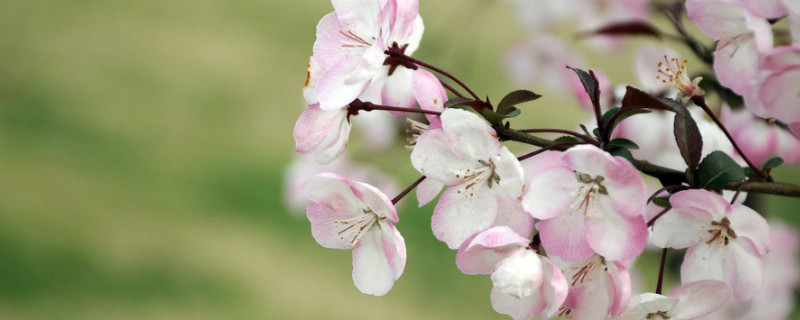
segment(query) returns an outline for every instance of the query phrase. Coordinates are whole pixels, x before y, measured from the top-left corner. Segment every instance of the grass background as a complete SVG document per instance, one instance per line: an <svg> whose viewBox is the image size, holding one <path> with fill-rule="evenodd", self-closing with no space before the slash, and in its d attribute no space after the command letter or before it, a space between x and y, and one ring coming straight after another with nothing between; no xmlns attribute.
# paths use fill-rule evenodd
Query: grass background
<svg viewBox="0 0 800 320"><path fill-rule="evenodd" d="M454 263L455 254L433 238L429 228L431 206L419 209L408 203L399 227L407 241L409 256L406 272L387 296L378 298L361 294L352 286L350 253L325 249L313 242L306 219L289 213L282 201L283 171L294 156L292 128L304 105L301 93L317 21L332 10L329 1L269 0L132 1L49 0L43 1L7 0L0 2L0 319L459 319L505 319L493 312L489 301L490 279L459 274ZM501 58L508 47L523 38L510 9L491 0L421 1L421 12L426 21L426 32L417 57L453 71L480 93L496 98L517 87L507 80ZM570 98L549 94L517 120L527 126L569 126L580 114ZM416 178L406 150L399 147L367 159L394 171L406 185ZM603 55L589 60L619 83L632 80L630 67L627 63L603 62ZM768 211L792 219L799 202L794 199L768 198ZM800 181L796 171L783 170L787 181ZM630 49L617 54L614 59L631 59Z"/></svg>

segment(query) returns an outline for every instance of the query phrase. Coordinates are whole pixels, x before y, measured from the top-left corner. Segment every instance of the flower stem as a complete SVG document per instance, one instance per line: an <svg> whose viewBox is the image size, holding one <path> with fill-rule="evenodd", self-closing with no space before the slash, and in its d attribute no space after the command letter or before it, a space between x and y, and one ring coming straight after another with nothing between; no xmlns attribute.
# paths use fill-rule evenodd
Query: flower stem
<svg viewBox="0 0 800 320"><path fill-rule="evenodd" d="M697 105L701 107L704 111L717 125L721 129L733 146L738 153L745 161L751 169L757 173L760 177L767 177L764 173L752 163L740 148L729 132L708 106L705 100L702 96L693 96L692 101Z"/></svg>
<svg viewBox="0 0 800 320"><path fill-rule="evenodd" d="M662 289L663 281L665 270L665 265L667 253L668 248L664 248L662 251L661 261L660 266L658 280L656 289L655 293L658 294L662 294Z"/></svg>
<svg viewBox="0 0 800 320"><path fill-rule="evenodd" d="M358 99L357 99L349 105L348 110L353 114L357 114L357 112L362 110L367 112L375 110L380 110L393 111L415 113L430 114L437 115L441 115L441 112L437 111L421 109L411 108L407 108L390 106L380 105L374 104L370 102L364 102Z"/></svg>
<svg viewBox="0 0 800 320"><path fill-rule="evenodd" d="M480 100L480 98L465 84L457 78L451 74L441 69L406 55L402 51L386 50L385 54L395 57L401 58L405 60L433 71L438 73L452 80L458 84L463 88L476 100Z"/></svg>
<svg viewBox="0 0 800 320"><path fill-rule="evenodd" d="M521 156L517 158L519 162L520 161L524 160L550 150L557 149L573 145L584 144L588 144L588 142L576 141L572 141L570 142L556 143L549 146L543 147L540 149Z"/></svg>
<svg viewBox="0 0 800 320"><path fill-rule="evenodd" d="M526 129L522 130L518 130L521 132L528 133L560 133L570 135L582 139L587 142L598 145L597 141L589 136L572 131L568 130L558 129Z"/></svg>
<svg viewBox="0 0 800 320"><path fill-rule="evenodd" d="M392 200L392 204L394 205L396 204L403 198L412 190L418 186L422 181L426 179L426 176L423 175L409 186L401 192L393 199Z"/></svg>

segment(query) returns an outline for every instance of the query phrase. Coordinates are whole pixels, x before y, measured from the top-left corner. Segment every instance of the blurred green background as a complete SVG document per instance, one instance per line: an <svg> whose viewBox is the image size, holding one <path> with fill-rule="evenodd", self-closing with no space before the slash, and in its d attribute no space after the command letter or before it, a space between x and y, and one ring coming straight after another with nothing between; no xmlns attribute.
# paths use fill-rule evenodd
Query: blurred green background
<svg viewBox="0 0 800 320"><path fill-rule="evenodd" d="M350 252L324 249L313 241L304 215L291 215L282 200L284 169L294 157L293 124L305 106L301 93L318 20L332 9L329 1L263 0L177 0L43 1L3 0L0 9L0 319L506 319L493 311L489 301L490 279L459 274L454 263L455 253L434 239L429 227L432 205L419 210L407 200L399 228L406 239L409 253L406 271L387 296L379 298L359 293L352 284ZM426 30L418 57L459 74L480 93L496 98L515 88L505 74L501 58L508 47L524 37L509 8L490 0L421 1L421 13L426 20ZM519 121L530 125L569 126L580 113L572 99L549 95ZM396 172L404 185L417 177L407 158L409 151L399 147L366 160ZM605 63L614 81L631 80L630 65ZM795 208L784 216L796 214L798 200L778 199L769 203L772 208ZM602 68L602 56L589 60ZM795 173L788 180L800 181Z"/></svg>

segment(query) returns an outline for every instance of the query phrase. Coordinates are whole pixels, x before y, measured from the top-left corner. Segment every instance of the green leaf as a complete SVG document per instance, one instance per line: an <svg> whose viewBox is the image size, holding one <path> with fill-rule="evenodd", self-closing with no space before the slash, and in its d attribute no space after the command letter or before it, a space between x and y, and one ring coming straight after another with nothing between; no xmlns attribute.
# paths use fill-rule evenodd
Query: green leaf
<svg viewBox="0 0 800 320"><path fill-rule="evenodd" d="M774 168L782 164L783 164L784 160L780 157L774 157L770 159L763 165L762 171L763 170L765 171Z"/></svg>
<svg viewBox="0 0 800 320"><path fill-rule="evenodd" d="M630 162L632 164L634 163L634 159L633 156L629 150L625 148L616 148L608 152L615 156L619 156L624 158Z"/></svg>
<svg viewBox="0 0 800 320"><path fill-rule="evenodd" d="M630 140L623 138L618 138L611 140L607 145L608 149L618 148L635 149L639 149L639 146L634 142Z"/></svg>
<svg viewBox="0 0 800 320"><path fill-rule="evenodd" d="M702 149L703 143L702 136L696 123L687 109L681 105L676 111L674 122L674 135L681 154L690 171L695 171L702 156Z"/></svg>
<svg viewBox="0 0 800 320"><path fill-rule="evenodd" d="M572 70L578 75L581 82L585 90L589 96L595 110L599 110L600 107L599 102L600 89L599 88L599 83L596 77L592 71L587 72L581 69L568 66L566 67Z"/></svg>
<svg viewBox="0 0 800 320"><path fill-rule="evenodd" d="M683 107L681 103L675 100L667 98L660 98L654 97L649 94L634 87L628 86L626 88L626 93L622 100L621 105L622 109L628 110L629 109L644 109L661 110L677 112L677 110Z"/></svg>
<svg viewBox="0 0 800 320"><path fill-rule="evenodd" d="M517 109L518 108L511 107L511 110L505 113L504 117L507 118L515 117L521 114L521 110Z"/></svg>
<svg viewBox="0 0 800 320"><path fill-rule="evenodd" d="M457 106L466 106L466 105L474 100L467 98L455 98L449 100L444 103L444 108L449 108Z"/></svg>
<svg viewBox="0 0 800 320"><path fill-rule="evenodd" d="M756 171L749 167L743 167L743 170L746 176L751 178L755 178L759 177L759 175Z"/></svg>
<svg viewBox="0 0 800 320"><path fill-rule="evenodd" d="M528 90L517 90L509 93L503 97L497 107L497 113L502 114L508 115L510 112L510 108L518 104L526 102L535 100L541 97L540 95Z"/></svg>
<svg viewBox="0 0 800 320"><path fill-rule="evenodd" d="M708 189L720 189L728 183L732 181L739 181L746 178L743 168L736 163L732 158L722 151L714 151L705 157L700 164L698 170L698 176L701 187Z"/></svg>
<svg viewBox="0 0 800 320"><path fill-rule="evenodd" d="M622 109L618 107L615 107L605 112L602 116L603 127L608 129L608 125L610 121L614 116L616 114Z"/></svg>
<svg viewBox="0 0 800 320"><path fill-rule="evenodd" d="M670 196L664 196L660 197L654 198L653 203L661 207L666 208L670 206L669 197Z"/></svg>
<svg viewBox="0 0 800 320"><path fill-rule="evenodd" d="M596 129L593 129L592 133L593 133L595 137L600 138L600 135L599 128L594 128Z"/></svg>

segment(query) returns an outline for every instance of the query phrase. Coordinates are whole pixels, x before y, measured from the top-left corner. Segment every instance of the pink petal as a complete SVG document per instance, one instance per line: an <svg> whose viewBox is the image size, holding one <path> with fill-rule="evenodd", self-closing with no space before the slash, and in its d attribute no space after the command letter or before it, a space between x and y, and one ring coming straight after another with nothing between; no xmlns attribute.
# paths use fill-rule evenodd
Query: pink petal
<svg viewBox="0 0 800 320"><path fill-rule="evenodd" d="M645 319L650 314L672 310L678 302L678 299L664 296L653 293L644 293L634 297L630 300L628 309L617 318L619 320L634 320Z"/></svg>
<svg viewBox="0 0 800 320"><path fill-rule="evenodd" d="M497 215L497 200L494 196L486 192L475 192L472 196L468 196L463 192L459 193L460 188L456 187L450 187L443 192L435 208L432 217L432 230L437 239L447 243L448 247L452 249L457 249L461 244L465 240L475 233L490 227L494 222Z"/></svg>
<svg viewBox="0 0 800 320"><path fill-rule="evenodd" d="M384 233L377 228L373 228L373 230L366 232L362 238L353 249L353 271L352 275L355 285L361 292L378 296L385 295L389 291L400 274L396 273L390 264L384 251L384 241L394 244L394 239L389 240L384 238Z"/></svg>
<svg viewBox="0 0 800 320"><path fill-rule="evenodd" d="M693 189L679 192L670 197L670 202L673 208L694 208L695 211L704 212L708 214L712 220L721 220L730 204L727 201L717 194L703 189Z"/></svg>
<svg viewBox="0 0 800 320"><path fill-rule="evenodd" d="M416 102L412 85L413 70L402 67L398 67L392 75L384 77L382 84L382 104L406 108L413 108Z"/></svg>
<svg viewBox="0 0 800 320"><path fill-rule="evenodd" d="M616 261L611 262L607 261L607 274L610 282L613 283L614 295L614 301L610 309L610 312L612 316L618 315L626 309L631 293L631 284L630 273L628 270L628 262Z"/></svg>
<svg viewBox="0 0 800 320"><path fill-rule="evenodd" d="M495 131L489 125L483 118L473 113L459 109L447 109L442 113L441 117L443 129L447 132L455 133L453 141L460 153L472 159L486 159L490 155L496 154L501 147Z"/></svg>
<svg viewBox="0 0 800 320"><path fill-rule="evenodd" d="M532 296L539 298L539 289L541 288L543 276L542 271L542 264L540 258L533 250L522 248L518 248L498 263L495 271L491 274L491 278L494 288L498 288L502 292L518 298L522 298Z"/></svg>
<svg viewBox="0 0 800 320"><path fill-rule="evenodd" d="M365 183L356 181L352 183L352 188L358 191L356 194L364 204L372 210L379 218L387 218L394 222L398 222L399 219L394 206L388 198L388 197L375 187Z"/></svg>
<svg viewBox="0 0 800 320"><path fill-rule="evenodd" d="M593 215L585 218L586 238L589 244L593 250L607 259L612 261L627 260L635 257L642 253L647 243L648 235L647 226L642 215L631 217L625 217L618 214L611 209L598 216ZM599 206L608 199L601 199ZM609 207L606 203L605 207Z"/></svg>
<svg viewBox="0 0 800 320"><path fill-rule="evenodd" d="M630 162L623 158L615 156L612 162L606 164L604 185L607 187L608 195L612 200L614 209L624 216L631 217L641 217L644 213L645 208L648 196L647 187L644 180L636 168Z"/></svg>
<svg viewBox="0 0 800 320"><path fill-rule="evenodd" d="M335 12L340 21L363 38L377 35L379 24L379 20L381 12L381 6L379 2L374 0L332 0L331 2L335 9Z"/></svg>
<svg viewBox="0 0 800 320"><path fill-rule="evenodd" d="M479 274L489 274L494 271L494 268L497 263L515 249L527 246L529 241L527 238L522 237L506 226L495 226L474 235L463 242L458 250L456 258L456 263L458 267L463 273L472 275Z"/></svg>
<svg viewBox="0 0 800 320"><path fill-rule="evenodd" d="M361 95L365 90L370 82L371 78L360 77L354 78L354 74L360 67L364 61L361 56L351 56L338 62L324 71L318 80L315 92L320 104L320 108L324 110L334 110L342 108L348 105Z"/></svg>
<svg viewBox="0 0 800 320"><path fill-rule="evenodd" d="M303 194L306 198L313 202L317 202L343 214L348 212L350 217L356 216L356 214L361 214L362 204L361 200L354 194L351 188L351 181L344 177L331 173L320 173L315 176L304 185Z"/></svg>
<svg viewBox="0 0 800 320"><path fill-rule="evenodd" d="M797 85L800 81L800 66L796 67L790 68L780 72L774 73L766 78L760 88L759 95L765 107L772 116L788 123L800 121L800 108L797 107L800 102L800 90Z"/></svg>
<svg viewBox="0 0 800 320"><path fill-rule="evenodd" d="M435 179L429 178L425 178L416 188L416 193L419 204L419 208L427 204L431 201L437 196L444 186L444 184Z"/></svg>
<svg viewBox="0 0 800 320"><path fill-rule="evenodd" d="M541 297L534 295L528 296L523 298L519 298L503 293L499 288L493 287L491 293L491 302L495 311L499 313L508 315L516 320L529 320L536 317L536 308L540 301Z"/></svg>
<svg viewBox="0 0 800 320"><path fill-rule="evenodd" d="M325 164L329 163L343 153L348 141L351 127L349 123L346 119L347 115L346 111L342 110L332 110L334 111L321 110L318 105L310 105L299 117L295 125L293 133L296 143L296 151L300 153L314 153L316 161L321 164Z"/></svg>
<svg viewBox="0 0 800 320"><path fill-rule="evenodd" d="M414 71L412 82L412 87L415 99L418 102L421 109L440 112L444 110L444 103L448 100L446 92L440 81L431 73L421 68ZM436 115L426 115L429 121Z"/></svg>
<svg viewBox="0 0 800 320"><path fill-rule="evenodd" d="M571 210L567 210L566 212L552 219L543 220L538 223L537 229L539 229L541 240L544 247L548 254L557 256L563 259L572 261L585 259L593 255L594 253L586 238L584 228L584 218L581 213Z"/></svg>
<svg viewBox="0 0 800 320"><path fill-rule="evenodd" d="M730 284L732 283L736 271L736 267L733 261L729 261L730 257L727 250L703 243L700 243L689 248L686 253L681 268L681 283L687 283L702 280L715 280L724 281Z"/></svg>
<svg viewBox="0 0 800 320"><path fill-rule="evenodd" d="M734 240L728 246L729 256L732 261L727 261L727 263L733 265L733 272L727 282L731 285L735 297L740 300L749 300L754 296L760 293L764 283L764 272L763 263L761 257L754 255L742 245L738 241Z"/></svg>
<svg viewBox="0 0 800 320"><path fill-rule="evenodd" d="M570 168L563 166L544 169L532 177L530 181L527 185L528 189L522 199L522 207L534 217L540 219L551 219L557 217L570 207L577 200L571 193L578 189L578 182L574 173Z"/></svg>
<svg viewBox="0 0 800 320"><path fill-rule="evenodd" d="M342 32L342 26L334 11L323 17L318 23L316 31L316 41L314 42L313 51L314 58L318 61L322 69L333 67L339 61L343 59L350 50L342 46L342 43L348 41Z"/></svg>
<svg viewBox="0 0 800 320"><path fill-rule="evenodd" d="M659 247L664 248L669 247L679 249L687 248L703 241L708 235L708 228L710 228L712 220L710 214L704 211L697 210L692 207L687 208L672 209L660 217L653 225L652 239L654 244Z"/></svg>
<svg viewBox="0 0 800 320"><path fill-rule="evenodd" d="M345 239L338 233L340 229L335 221L340 220L345 220L353 217L353 213L348 211L336 210L321 203L313 202L308 204L306 211L307 216L311 223L311 227L312 235L319 244L327 248L338 249L351 249L350 243L351 239Z"/></svg>
<svg viewBox="0 0 800 320"><path fill-rule="evenodd" d="M784 16L789 13L788 8L784 5L782 0L742 0L742 2L749 12L760 17L770 19L779 18Z"/></svg>
<svg viewBox="0 0 800 320"><path fill-rule="evenodd" d="M731 295L731 289L725 282L713 280L701 280L699 281L687 283L669 293L669 296L678 299L678 304L669 314L671 317L681 319L693 319L702 317L722 307L728 300Z"/></svg>
<svg viewBox="0 0 800 320"><path fill-rule="evenodd" d="M608 153L592 145L578 145L564 152L563 159L565 165L573 170L594 176L598 175L605 176L607 175L606 170L610 167L614 167L614 157Z"/></svg>
<svg viewBox="0 0 800 320"><path fill-rule="evenodd" d="M541 314L543 318L547 319L555 316L560 308L566 300L569 290L569 286L562 272L553 262L546 258L542 257L543 274L542 297L544 305L543 309L536 312Z"/></svg>
<svg viewBox="0 0 800 320"><path fill-rule="evenodd" d="M751 253L759 255L764 255L771 249L771 235L770 228L766 220L755 211L748 207L740 204L735 204L731 206L727 216L730 222L730 226L736 233L738 237L735 241L741 241Z"/></svg>
<svg viewBox="0 0 800 320"><path fill-rule="evenodd" d="M751 95L755 89L754 79L758 76L758 69L759 53L753 33L733 39L724 39L718 43L714 57L715 57L713 67L721 84L731 89L735 92L741 95Z"/></svg>
<svg viewBox="0 0 800 320"><path fill-rule="evenodd" d="M743 8L733 3L722 0L686 0L686 9L690 20L707 35L716 39L729 38L749 32L745 18L747 14Z"/></svg>
<svg viewBox="0 0 800 320"><path fill-rule="evenodd" d="M463 181L463 173L473 169L479 165L477 159L461 154L450 138L454 135L449 135L442 129L436 129L430 130L419 136L411 154L411 161L414 168L427 177L441 182L447 185L452 185Z"/></svg>
<svg viewBox="0 0 800 320"><path fill-rule="evenodd" d="M497 216L495 220L494 225L508 226L516 233L526 238L530 238L532 232L534 228L534 218L528 213L524 211L518 198L511 198L501 194L502 195L497 195L498 211Z"/></svg>

